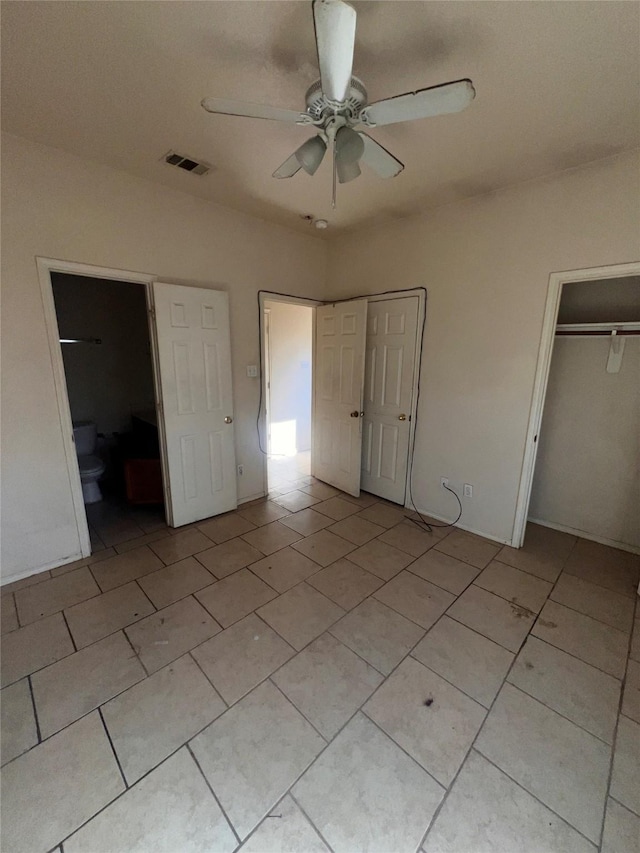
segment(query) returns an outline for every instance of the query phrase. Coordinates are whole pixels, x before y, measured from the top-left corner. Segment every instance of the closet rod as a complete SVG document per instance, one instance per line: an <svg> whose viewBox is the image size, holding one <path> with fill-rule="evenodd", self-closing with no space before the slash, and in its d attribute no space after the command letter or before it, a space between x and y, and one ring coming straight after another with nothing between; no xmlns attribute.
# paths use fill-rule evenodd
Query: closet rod
<svg viewBox="0 0 640 853"><path fill-rule="evenodd" d="M640 334L640 322L623 322L619 323L595 323L573 324L557 324L555 333L556 335L575 336L623 336Z"/></svg>
<svg viewBox="0 0 640 853"><path fill-rule="evenodd" d="M611 337L614 330L610 331L596 331L562 330L558 329L555 333L556 336L578 336L582 337L589 336L594 336ZM617 336L622 337L637 335L640 335L640 330L615 330Z"/></svg>

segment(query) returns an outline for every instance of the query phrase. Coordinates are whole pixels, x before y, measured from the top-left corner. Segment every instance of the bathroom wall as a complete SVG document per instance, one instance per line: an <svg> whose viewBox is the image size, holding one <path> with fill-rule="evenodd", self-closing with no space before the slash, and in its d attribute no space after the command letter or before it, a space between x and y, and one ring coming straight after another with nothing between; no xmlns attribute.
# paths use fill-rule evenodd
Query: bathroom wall
<svg viewBox="0 0 640 853"><path fill-rule="evenodd" d="M271 453L290 455L311 449L311 401L312 397L311 376L313 308L305 306L273 301L265 303L265 308L270 308L270 348L271 370L270 409L271 433Z"/></svg>
<svg viewBox="0 0 640 853"><path fill-rule="evenodd" d="M52 279L60 338L99 338L100 344L63 344L62 348L72 420L94 420L100 433L107 435L129 431L131 412L154 407L153 379L145 293L145 288L138 284L105 280L54 273Z"/></svg>

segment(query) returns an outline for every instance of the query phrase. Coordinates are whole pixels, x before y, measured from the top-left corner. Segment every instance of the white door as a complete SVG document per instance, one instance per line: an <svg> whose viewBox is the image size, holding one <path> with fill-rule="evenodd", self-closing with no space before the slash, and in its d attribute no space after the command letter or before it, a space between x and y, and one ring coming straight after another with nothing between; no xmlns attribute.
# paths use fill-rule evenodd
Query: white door
<svg viewBox="0 0 640 853"><path fill-rule="evenodd" d="M356 497L360 490L360 478L362 435L361 420L366 332L367 300L360 299L318 307L316 311L316 331L314 377L315 400L313 454L313 472L316 477Z"/></svg>
<svg viewBox="0 0 640 853"><path fill-rule="evenodd" d="M411 297L369 302L367 325L362 466L361 486L363 490L397 503L404 505L408 462L410 431L410 417L413 394L416 336L418 317L419 297Z"/></svg>
<svg viewBox="0 0 640 853"><path fill-rule="evenodd" d="M168 516L173 526L179 526L233 509L237 506L237 499L228 300L227 294L219 291L155 282L153 286L156 334L162 407L160 412L164 430L165 460L165 477L168 473Z"/></svg>

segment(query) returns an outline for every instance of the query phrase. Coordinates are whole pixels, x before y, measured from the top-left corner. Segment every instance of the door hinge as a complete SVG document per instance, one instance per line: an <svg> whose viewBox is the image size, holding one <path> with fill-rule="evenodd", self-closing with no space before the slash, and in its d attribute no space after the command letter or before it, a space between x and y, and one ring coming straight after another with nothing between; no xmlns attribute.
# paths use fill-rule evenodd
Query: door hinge
<svg viewBox="0 0 640 853"><path fill-rule="evenodd" d="M156 315L155 308L154 306L150 306L148 309L148 312L150 316L154 319L155 319Z"/></svg>

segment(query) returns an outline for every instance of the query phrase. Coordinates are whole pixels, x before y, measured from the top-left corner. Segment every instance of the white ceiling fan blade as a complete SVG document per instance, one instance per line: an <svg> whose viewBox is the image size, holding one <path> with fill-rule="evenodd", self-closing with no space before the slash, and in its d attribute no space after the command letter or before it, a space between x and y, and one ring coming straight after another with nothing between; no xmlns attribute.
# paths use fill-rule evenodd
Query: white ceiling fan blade
<svg viewBox="0 0 640 853"><path fill-rule="evenodd" d="M369 126L380 126L461 111L471 103L475 96L475 91L471 80L462 80L404 94L374 103L364 108L360 117L361 121Z"/></svg>
<svg viewBox="0 0 640 853"><path fill-rule="evenodd" d="M314 0L313 7L316 41L322 89L326 97L332 101L340 103L344 101L349 90L352 72L356 24L356 12L354 8L341 0Z"/></svg>
<svg viewBox="0 0 640 853"><path fill-rule="evenodd" d="M275 171L273 173L272 177L281 179L285 178L289 178L295 175L301 169L301 165L296 157L296 153L294 153L282 163L280 167Z"/></svg>
<svg viewBox="0 0 640 853"><path fill-rule="evenodd" d="M364 133L359 133L364 142L364 152L360 160L382 178L388 178L395 177L404 169L404 165L381 145L371 137Z"/></svg>
<svg viewBox="0 0 640 853"><path fill-rule="evenodd" d="M201 105L206 111L211 113L271 120L296 124L310 123L310 117L304 113L292 110L283 109L266 105L233 100L209 97L202 100Z"/></svg>

